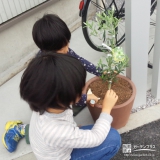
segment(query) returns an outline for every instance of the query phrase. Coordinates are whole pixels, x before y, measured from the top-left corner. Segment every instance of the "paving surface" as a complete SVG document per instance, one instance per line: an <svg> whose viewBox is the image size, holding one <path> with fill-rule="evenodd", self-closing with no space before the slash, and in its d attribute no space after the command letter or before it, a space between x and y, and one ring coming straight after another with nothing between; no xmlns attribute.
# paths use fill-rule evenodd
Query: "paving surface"
<svg viewBox="0 0 160 160"><path fill-rule="evenodd" d="M121 134L122 141L122 145L121 148L118 153L112 160L159 160L160 158L160 120L156 120L158 121L155 121L137 128L128 132Z"/></svg>

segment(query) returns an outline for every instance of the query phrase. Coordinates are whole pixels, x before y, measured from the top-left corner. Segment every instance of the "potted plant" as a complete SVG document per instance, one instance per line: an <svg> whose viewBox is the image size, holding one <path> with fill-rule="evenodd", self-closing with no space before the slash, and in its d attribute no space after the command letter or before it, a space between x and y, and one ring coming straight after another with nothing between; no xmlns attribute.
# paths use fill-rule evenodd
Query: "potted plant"
<svg viewBox="0 0 160 160"><path fill-rule="evenodd" d="M112 108L111 114L113 118L112 127L118 129L126 125L127 122L129 118L135 97L136 91L135 86L131 80L124 76L120 75L120 73L123 73L125 69L128 65L129 60L127 56L124 52L122 47L117 47L116 44L117 29L120 19L117 19L114 15L114 8L111 8L113 9L107 11L107 13L103 12L100 12L96 14L95 21L86 22L84 26L89 28L91 32L91 36L95 36L102 40L102 47L99 48L105 53L105 56L100 59L98 63L97 68L101 74L101 76L99 77L95 77L91 79L87 82L84 91L86 94L89 88L90 88L93 94L100 98L99 102L93 107L92 106L88 104L88 107L92 116L92 117L95 122L97 118L98 119L100 112L101 114L102 102L105 94L107 90L112 88L115 91L119 98L116 104L113 109Z"/></svg>

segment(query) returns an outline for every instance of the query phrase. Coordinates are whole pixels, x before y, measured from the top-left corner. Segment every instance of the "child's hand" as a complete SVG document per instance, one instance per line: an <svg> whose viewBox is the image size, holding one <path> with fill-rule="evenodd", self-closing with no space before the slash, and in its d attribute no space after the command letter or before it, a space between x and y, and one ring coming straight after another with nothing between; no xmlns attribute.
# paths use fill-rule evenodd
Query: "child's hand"
<svg viewBox="0 0 160 160"><path fill-rule="evenodd" d="M102 112L104 112L110 114L111 111L118 99L118 97L114 91L112 90L108 90L106 93L105 97L104 98L102 108Z"/></svg>
<svg viewBox="0 0 160 160"><path fill-rule="evenodd" d="M87 94L87 101L89 101L90 102L91 100L95 102L95 104L97 103L100 98L97 97L93 94ZM90 103L91 106L94 107L94 104L92 104Z"/></svg>

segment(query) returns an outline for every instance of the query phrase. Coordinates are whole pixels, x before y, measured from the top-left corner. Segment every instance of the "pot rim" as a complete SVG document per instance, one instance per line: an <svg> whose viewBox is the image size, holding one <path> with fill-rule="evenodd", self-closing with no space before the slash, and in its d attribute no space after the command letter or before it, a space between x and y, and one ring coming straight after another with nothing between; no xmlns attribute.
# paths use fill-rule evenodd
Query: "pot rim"
<svg viewBox="0 0 160 160"><path fill-rule="evenodd" d="M122 75L117 75L117 77L124 79L131 85L133 93L132 91L132 93L131 97L125 102L121 104L117 105L116 105L112 108L116 109L117 107L117 109L127 105L133 101L135 97L136 93L136 88L133 82L128 78ZM100 77L96 76L87 81L85 86L83 90L83 93L86 94L87 94L87 91L89 84L96 80L100 79ZM96 105L95 103L95 107L102 108L102 105Z"/></svg>

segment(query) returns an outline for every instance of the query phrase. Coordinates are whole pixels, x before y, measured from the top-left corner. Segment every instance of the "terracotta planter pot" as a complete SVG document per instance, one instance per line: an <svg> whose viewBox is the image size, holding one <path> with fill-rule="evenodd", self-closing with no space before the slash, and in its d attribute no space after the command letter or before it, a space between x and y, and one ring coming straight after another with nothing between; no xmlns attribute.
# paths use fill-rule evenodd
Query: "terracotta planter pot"
<svg viewBox="0 0 160 160"><path fill-rule="evenodd" d="M118 75L118 77L123 79L127 81L130 84L133 91L133 93L131 97L124 103L119 105L114 106L114 107L111 112L111 116L113 117L113 121L111 125L113 128L118 129L125 126L128 121L131 111L135 97L136 93L136 89L135 86L131 80L124 76L120 75ZM89 106L91 105L89 104L87 105L94 121L96 121L98 118L100 114L102 109L102 105L95 104L95 106L93 107ZM90 84L94 81L99 80L99 77L94 77L88 81L87 82L84 89L84 93L87 93L88 88Z"/></svg>

